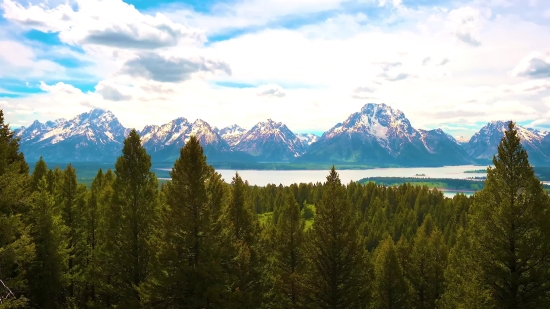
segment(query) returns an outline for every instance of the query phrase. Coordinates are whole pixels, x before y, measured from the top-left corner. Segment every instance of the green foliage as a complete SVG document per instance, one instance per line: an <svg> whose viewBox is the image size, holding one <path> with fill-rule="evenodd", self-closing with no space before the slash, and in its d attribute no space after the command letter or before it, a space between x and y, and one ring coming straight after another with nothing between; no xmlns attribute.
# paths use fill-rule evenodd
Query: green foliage
<svg viewBox="0 0 550 309"><path fill-rule="evenodd" d="M219 210L222 203L215 194L222 193L221 179L206 162L203 150L196 138L192 137L181 150L180 158L176 161L171 173L172 180L166 183L161 194L163 203L153 242L154 258L150 261L151 268L150 277L139 287L140 294L147 307L156 308L221 308L220 301L222 289L225 282L222 275L222 265L219 264L221 239L216 223L219 219Z"/></svg>
<svg viewBox="0 0 550 309"><path fill-rule="evenodd" d="M140 138L136 131L132 130L124 142L122 153L115 165L115 179L113 184L112 207L112 216L108 217L111 236L114 242L108 253L110 256L109 261L113 275L113 286L117 286L113 296L119 305L125 308L136 308L139 304L139 298L136 288L147 278L149 262L151 255L149 243L154 228L153 223L156 218L156 213L158 193L158 186L157 179L154 173L150 172L151 164L151 158L141 144Z"/></svg>
<svg viewBox="0 0 550 309"><path fill-rule="evenodd" d="M208 163L199 141L193 136L184 146L170 173L171 180L159 183L151 168L151 161L135 131L130 132L114 170L79 174L72 164L62 171L57 165L52 171L42 159L37 162L31 176L12 131L5 124L0 110L0 308L361 308L546 308L550 306L550 200L529 162L512 123L507 131L485 182L464 182L471 190L483 189L472 197L459 194L449 199L431 186L452 186L449 181L403 183L403 179L342 185L333 167L325 183L251 186L237 174L228 185Z"/></svg>
<svg viewBox="0 0 550 309"><path fill-rule="evenodd" d="M0 110L0 281L0 308L15 308L28 306L28 298L24 295L30 295L27 277L31 263L35 255L35 248L30 233L32 226L29 221L29 211L30 179L28 173L28 166L19 150L18 139L14 137L14 134L4 122L3 110Z"/></svg>
<svg viewBox="0 0 550 309"><path fill-rule="evenodd" d="M373 300L372 309L381 309L390 308L394 309L403 308L410 308L411 300L411 287L403 272L403 265L400 265L399 256L392 239L387 237L380 245L376 251L376 256L374 266L374 270L375 280L373 286Z"/></svg>
<svg viewBox="0 0 550 309"><path fill-rule="evenodd" d="M70 254L66 237L68 230L63 222L61 209L57 207L54 197L48 192L45 177L39 182L38 190L33 193L31 197L31 203L32 207L29 215L33 226L31 234L36 246L36 257L33 261L30 267L28 279L31 287L31 301L42 308L59 308L65 306L67 302L66 294L69 280L71 279L67 271Z"/></svg>
<svg viewBox="0 0 550 309"><path fill-rule="evenodd" d="M472 232L472 249L476 254L473 261L482 271L481 280L483 287L489 291L492 302L499 308L540 308L550 306L550 222L550 197L545 193L539 180L535 177L533 169L529 164L527 154L521 145L519 136L514 123L510 122L509 127L498 148L498 153L493 160L494 168L488 168L486 187L475 196L468 227Z"/></svg>
<svg viewBox="0 0 550 309"><path fill-rule="evenodd" d="M324 185L322 198L316 205L316 215L312 228L308 234L306 250L307 257L310 261L307 284L310 291L309 296L314 306L320 308L365 308L369 300L369 266L367 262L362 236L358 233L358 219L352 212L351 207L346 198L345 190L340 181L338 174L333 167L327 177L327 181Z"/></svg>
<svg viewBox="0 0 550 309"><path fill-rule="evenodd" d="M307 296L306 282L305 280L307 261L304 250L305 232L305 220L301 218L299 206L294 197L293 194L287 193L283 204L280 211L281 215L271 235L271 240L273 248L273 256L271 268L273 281L274 293L273 308L306 308L307 304L306 296Z"/></svg>

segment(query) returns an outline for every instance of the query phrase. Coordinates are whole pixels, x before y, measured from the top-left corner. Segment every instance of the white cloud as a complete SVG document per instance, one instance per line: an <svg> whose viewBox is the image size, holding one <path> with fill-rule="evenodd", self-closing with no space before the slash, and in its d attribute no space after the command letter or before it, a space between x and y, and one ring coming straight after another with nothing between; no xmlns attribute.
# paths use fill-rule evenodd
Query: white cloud
<svg viewBox="0 0 550 309"><path fill-rule="evenodd" d="M512 71L512 75L517 76L533 78L545 78L550 77L550 52L543 53L541 52L532 52L521 60L517 65Z"/></svg>
<svg viewBox="0 0 550 309"><path fill-rule="evenodd" d="M76 0L77 10L73 10L69 3L61 4L53 8L48 8L44 5L30 5L26 7L12 0L4 0L2 6L4 10L4 18L28 28L36 29L45 32L59 32L59 37L64 43L83 45L88 44L124 48L149 49L176 45L181 41L193 44L205 42L205 35L197 30L172 21L162 14L158 13L153 16L142 14L131 5L126 4L120 0L103 1L99 0Z"/></svg>
<svg viewBox="0 0 550 309"><path fill-rule="evenodd" d="M257 88L257 93L256 91L257 96L263 96L273 98L281 98L285 96L286 94L283 88L278 85L274 84L270 84L266 85L262 85Z"/></svg>
<svg viewBox="0 0 550 309"><path fill-rule="evenodd" d="M461 8L450 11L447 18L448 21L447 26L454 35L460 40L465 43L473 46L477 46L481 44L480 32L483 26L484 19L491 17L491 11L488 9L482 10L470 7L463 7Z"/></svg>
<svg viewBox="0 0 550 309"><path fill-rule="evenodd" d="M546 9L543 13L543 17L548 18L550 18L550 9Z"/></svg>
<svg viewBox="0 0 550 309"><path fill-rule="evenodd" d="M518 61L534 50L547 50L550 37L548 26L505 13L491 18L495 3L480 0L454 10L437 7L409 8L398 2L385 4L392 10L388 20L376 20L356 12L348 13L340 10L321 21L312 22L296 29L260 28L240 36L202 46L201 39L188 41L183 37L173 38L170 33L190 25L208 33L219 33L228 29L262 25L286 16L338 9L343 1L332 0L316 1L243 1L233 6L219 5L209 14L174 9L161 15L141 13L118 1L79 1L78 10L60 7L55 11L38 6L39 14L31 16L29 7L15 6L8 19L29 27L29 20L44 21L38 25L61 29L62 40L81 46L86 54L80 55L93 64L85 71L100 78L94 92L84 93L71 85L70 79L58 84L41 84L45 93L4 100L13 106L23 104L40 113L41 121L61 117L69 118L92 107L102 107L112 110L126 126L141 128L146 124L160 124L181 116L192 120L200 118L219 128L236 123L247 128L266 118L278 119L294 130L325 131L358 110L367 102L385 103L402 110L416 127L452 126L456 122L465 126L494 119L534 120L547 106L541 98L550 96L549 79L524 79L508 73L513 69L520 73ZM134 30L140 42L156 50L142 51L134 45L90 44L89 38L96 30L108 35L114 28L120 36ZM14 63L30 64L37 56L11 53ZM252 86L246 88L220 87L216 82L239 83ZM115 18L114 8L128 13L128 17ZM61 11L72 17L60 23ZM106 18L93 19L103 11ZM30 124L34 115L23 118ZM11 114L12 124L20 120ZM369 1L376 6L381 2Z"/></svg>

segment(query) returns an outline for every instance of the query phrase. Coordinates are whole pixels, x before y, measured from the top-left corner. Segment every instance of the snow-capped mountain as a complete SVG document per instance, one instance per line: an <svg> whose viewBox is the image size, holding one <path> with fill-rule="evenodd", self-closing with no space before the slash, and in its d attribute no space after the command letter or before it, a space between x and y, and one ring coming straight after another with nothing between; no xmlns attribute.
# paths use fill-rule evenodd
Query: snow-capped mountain
<svg viewBox="0 0 550 309"><path fill-rule="evenodd" d="M343 122L339 123L319 137L312 134L295 134L284 124L270 119L256 124L250 131L236 125L218 129L199 119L192 123L184 118L177 118L165 124L145 126L139 133L145 148L156 162L174 162L179 156L179 151L192 135L198 136L209 162L305 162L342 163L349 162L383 166L391 165L412 166L434 166L468 164L474 162L485 164L496 154L498 145L509 122L494 121L487 124L466 143L460 139L456 139L439 129L433 130L415 129L402 112L384 104L368 103L358 112L351 115ZM20 139L20 148L29 162L36 162L41 155L46 161L55 163L78 162L114 162L121 152L124 139L130 129L123 127L113 113L98 108L70 119L60 119L43 123L36 121L27 127L22 127L14 132ZM537 166L550 166L550 136L549 132L517 126L522 143L529 155L530 163Z"/></svg>
<svg viewBox="0 0 550 309"><path fill-rule="evenodd" d="M302 157L302 161L333 162L354 162L370 164L440 165L445 164L464 164L469 162L462 158L462 154L457 157L449 158L447 154L447 146L456 149L460 149L455 139L441 131L427 131L421 132L414 129L402 111L396 110L385 104L368 103L360 111L349 116L343 123L339 123L321 136L317 142L313 143L307 153Z"/></svg>
<svg viewBox="0 0 550 309"><path fill-rule="evenodd" d="M471 161L467 153L462 146L462 144L455 139L455 138L439 129L430 130L426 130L418 129L421 135L421 139L424 145L430 154L434 154L440 156L444 156L447 162L462 162L466 163Z"/></svg>
<svg viewBox="0 0 550 309"><path fill-rule="evenodd" d="M247 130L235 124L231 126L220 129L215 128L214 131L219 134L219 136L229 144L227 145L233 146L237 144L241 138L247 131Z"/></svg>
<svg viewBox="0 0 550 309"><path fill-rule="evenodd" d="M509 121L492 121L480 129L480 131L474 134L468 143L464 146L468 154L473 158L482 162L489 162L497 152L497 148L508 126ZM519 136L522 144L529 156L530 163L534 165L546 165L550 164L550 137L549 132L536 130L537 129L526 128L516 124Z"/></svg>
<svg viewBox="0 0 550 309"><path fill-rule="evenodd" d="M304 144L308 146L317 141L319 137L319 136L309 133L298 133L300 134L296 134L296 135Z"/></svg>
<svg viewBox="0 0 550 309"><path fill-rule="evenodd" d="M307 148L306 144L285 125L280 122L276 122L269 118L268 120L257 124L251 129L242 135L238 142L234 146L234 150L245 152L263 161L288 161L297 157L303 154Z"/></svg>
<svg viewBox="0 0 550 309"><path fill-rule="evenodd" d="M89 112L81 114L70 120L60 119L43 123L36 121L28 127L22 127L15 133L21 140L21 149L27 159L31 162L38 160L41 155L47 161L60 163L69 162L104 161L112 161L118 156L122 148L123 141L129 130L123 127L114 114L109 111L95 109Z"/></svg>
<svg viewBox="0 0 550 309"><path fill-rule="evenodd" d="M191 124L187 119L181 117L160 126L154 125L147 126L139 132L142 140L142 144L151 155L154 161L175 161L179 156L179 149L184 146L191 136L194 135L198 138L207 156L212 156L218 153L225 152L229 152L230 148L226 141L222 139L218 133L205 121L198 119Z"/></svg>

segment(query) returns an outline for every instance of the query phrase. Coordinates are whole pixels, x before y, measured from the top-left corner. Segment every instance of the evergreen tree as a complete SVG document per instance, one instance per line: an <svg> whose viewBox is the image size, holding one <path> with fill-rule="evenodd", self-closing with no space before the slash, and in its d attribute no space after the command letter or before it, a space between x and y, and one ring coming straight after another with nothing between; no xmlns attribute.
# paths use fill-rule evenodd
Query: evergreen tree
<svg viewBox="0 0 550 309"><path fill-rule="evenodd" d="M374 267L375 281L373 285L373 309L386 309L411 308L410 297L410 287L405 277L404 277L402 268L399 261L395 246L392 239L388 237L380 245L377 250Z"/></svg>
<svg viewBox="0 0 550 309"><path fill-rule="evenodd" d="M108 169L103 176L101 182L95 182L101 186L97 191L98 222L96 247L97 273L98 277L94 289L96 292L96 299L95 304L97 308L108 308L120 302L120 292L119 288L122 284L123 277L119 274L120 270L119 266L121 253L119 249L123 240L120 235L121 209L116 203L113 203L115 194L113 187L115 180L115 176L111 169Z"/></svg>
<svg viewBox="0 0 550 309"><path fill-rule="evenodd" d="M231 184L231 198L224 212L227 229L232 246L231 259L229 273L230 304L225 308L256 308L262 303L263 285L262 255L261 244L258 240L260 233L260 228L257 216L253 211L252 206L247 202L246 193L248 186L237 173L233 178Z"/></svg>
<svg viewBox="0 0 550 309"><path fill-rule="evenodd" d="M30 216L32 223L32 235L36 248L36 257L31 266L28 280L31 286L32 298L33 303L44 309L53 308L60 308L66 306L66 294L68 285L67 270L67 262L69 258L69 253L67 250L67 242L65 237L67 229L63 222L60 209L56 208L55 202L53 197L48 191L44 177L39 183L38 190L31 195L31 203L32 206Z"/></svg>
<svg viewBox="0 0 550 309"><path fill-rule="evenodd" d="M307 255L311 265L308 275L308 283L312 305L318 308L336 309L343 308L366 308L369 300L368 292L369 288L364 241L358 233L358 226L356 218L351 212L351 208L347 201L345 189L342 185L334 166L327 177L327 181L323 187L322 197L316 205L316 213L312 228L308 236L307 247Z"/></svg>
<svg viewBox="0 0 550 309"><path fill-rule="evenodd" d="M481 269L479 264L475 263L475 257L476 253L472 247L472 235L468 235L467 231L460 229L457 234L457 242L450 252L449 257L449 262L444 274L445 278L446 288L440 300L437 302L438 308L445 309L471 309L469 308L483 309L496 308L492 302L489 289L482 283L483 273L483 269Z"/></svg>
<svg viewBox="0 0 550 309"><path fill-rule="evenodd" d="M206 158L197 138L193 135L180 152L180 157L175 163L170 174L172 178L163 188L163 203L153 247L156 253L155 259L151 260L151 273L147 280L140 288L140 294L146 306L152 308L224 308L220 299L224 281L222 275L219 255L220 237L215 220L219 216L213 211L218 211L223 203L218 197L211 194L221 194L223 190L220 177L206 162Z"/></svg>
<svg viewBox="0 0 550 309"><path fill-rule="evenodd" d="M85 287L85 291L83 291L83 301L89 304L88 307L95 307L97 298L96 289L99 283L100 274L99 273L99 266L98 253L100 248L99 243L100 239L99 230L101 214L100 210L101 196L103 192L103 185L104 177L102 169L99 170L91 184L91 189L89 193L89 197L84 214L84 221L83 234L85 242L85 263L84 267Z"/></svg>
<svg viewBox="0 0 550 309"><path fill-rule="evenodd" d="M489 288L492 300L498 308L545 308L550 306L550 203L548 194L543 190L542 185L535 175L532 167L529 163L527 153L521 145L519 136L514 123L511 121L498 148L498 153L493 160L494 168L488 167L485 188L476 194L471 209L471 219L469 226L474 243L473 248L476 253L476 262L483 271L483 283Z"/></svg>
<svg viewBox="0 0 550 309"><path fill-rule="evenodd" d="M46 162L44 161L42 157L41 156L39 160L35 165L35 167L32 174L31 187L31 191L33 192L38 190L38 186L40 181L44 177L46 176L48 171Z"/></svg>
<svg viewBox="0 0 550 309"><path fill-rule="evenodd" d="M85 267L85 240L83 236L84 229L83 214L85 210L85 202L86 187L78 187L76 171L70 163L63 173L63 179L61 191L61 213L63 221L67 229L66 239L67 243L67 250L69 254L67 267L69 284L67 297L71 303L75 303L80 296L79 294L83 280L82 275L83 268Z"/></svg>
<svg viewBox="0 0 550 309"><path fill-rule="evenodd" d="M15 308L27 306L28 286L26 276L28 272L29 264L34 259L34 245L30 237L30 227L26 219L29 208L28 197L30 193L29 187L28 166L24 159L23 154L19 152L19 140L4 122L3 110L0 110L0 298L0 308Z"/></svg>
<svg viewBox="0 0 550 309"><path fill-rule="evenodd" d="M122 154L117 160L115 166L115 181L113 186L114 194L112 203L118 208L108 220L113 220L109 226L113 228L109 231L113 237L117 237L113 249L111 262L115 263L113 270L117 270L116 275L116 281L121 285L115 286L119 294L119 306L126 308L136 308L139 304L139 297L136 289L147 277L147 269L151 253L148 243L153 231L153 223L155 219L158 194L158 183L155 174L150 171L151 165L151 158L141 144L140 137L136 131L132 130L124 142Z"/></svg>
<svg viewBox="0 0 550 309"><path fill-rule="evenodd" d="M285 197L285 202L281 207L279 219L271 236L274 249L272 270L275 283L275 291L276 295L274 305L275 308L306 308L307 303L306 300L305 277L306 261L304 253L304 240L305 220L301 218L299 206L295 199L293 194L287 193Z"/></svg>

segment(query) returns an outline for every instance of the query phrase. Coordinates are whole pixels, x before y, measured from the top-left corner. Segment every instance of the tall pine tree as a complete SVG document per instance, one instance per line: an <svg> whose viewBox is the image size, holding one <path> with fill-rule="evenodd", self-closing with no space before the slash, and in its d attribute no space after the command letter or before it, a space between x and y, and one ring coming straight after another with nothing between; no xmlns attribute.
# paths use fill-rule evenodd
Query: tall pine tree
<svg viewBox="0 0 550 309"><path fill-rule="evenodd" d="M231 244L231 259L229 269L229 295L230 301L226 308L257 308L262 303L264 282L263 280L262 257L261 241L259 243L260 228L258 219L246 197L248 186L237 173L233 178L231 184L232 188L231 193L231 198L224 211L226 228Z"/></svg>
<svg viewBox="0 0 550 309"><path fill-rule="evenodd" d="M306 261L304 252L305 238L305 222L301 215L299 206L294 197L290 192L285 194L285 200L280 210L280 215L271 236L274 250L273 255L272 269L274 280L275 297L274 302L274 308L306 308L307 304L306 297L305 279Z"/></svg>
<svg viewBox="0 0 550 309"><path fill-rule="evenodd" d="M30 193L28 173L29 169L23 155L19 150L19 140L4 122L3 110L0 110L0 281L0 298L0 308L12 308L23 307L27 305L26 298L28 294L28 285L26 279L29 264L34 257L34 245L29 235L30 227L24 218L28 216L29 204L28 198Z"/></svg>
<svg viewBox="0 0 550 309"><path fill-rule="evenodd" d="M529 163L527 153L522 146L515 124L511 121L498 148L498 153L493 160L494 168L489 167L484 189L476 194L471 209L471 219L468 227L474 240L473 249L476 253L475 261L483 271L483 282L489 289L492 299L498 308L546 308L550 306L550 203L548 194L543 190L541 182L536 178L532 167Z"/></svg>
<svg viewBox="0 0 550 309"><path fill-rule="evenodd" d="M139 306L139 297L136 289L147 277L149 261L151 253L148 243L152 235L156 213L158 194L158 182L154 173L150 171L151 165L151 158L142 145L138 133L133 129L123 143L122 155L117 160L115 166L115 181L113 186L114 194L112 202L117 209L108 220L111 220L113 230L109 231L115 239L115 244L111 249L115 251L110 253L114 264L112 270L117 270L115 280L119 285L115 287L119 293L118 307L127 308L135 308Z"/></svg>
<svg viewBox="0 0 550 309"><path fill-rule="evenodd" d="M333 166L323 187L322 197L316 205L316 213L314 222L307 241L307 255L311 265L308 275L311 301L314 306L318 308L334 309L353 308L368 308L369 297L368 270L364 241L358 233L358 225L356 217L351 211L351 207L348 203L345 190Z"/></svg>
<svg viewBox="0 0 550 309"><path fill-rule="evenodd" d="M196 137L192 136L180 151L180 157L175 163L170 174L172 178L163 188L164 201L153 243L155 257L151 262L151 272L146 282L140 286L140 294L146 307L153 308L226 308L221 303L220 295L222 291L224 281L221 275L221 266L219 262L219 251L220 241L217 220L222 197L215 195L223 193L221 179L207 163L201 145Z"/></svg>

